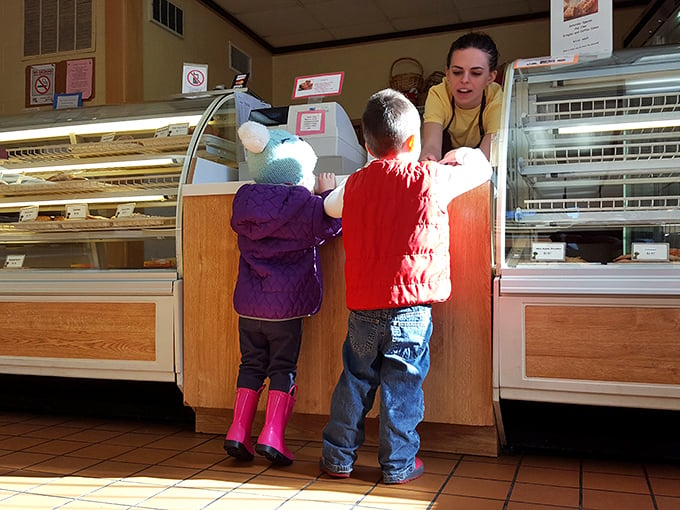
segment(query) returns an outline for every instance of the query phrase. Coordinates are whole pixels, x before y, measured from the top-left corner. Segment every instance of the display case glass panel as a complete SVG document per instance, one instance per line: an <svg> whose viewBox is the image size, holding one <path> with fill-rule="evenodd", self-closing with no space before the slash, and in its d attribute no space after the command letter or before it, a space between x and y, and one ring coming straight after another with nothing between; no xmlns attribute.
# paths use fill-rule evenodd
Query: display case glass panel
<svg viewBox="0 0 680 510"><path fill-rule="evenodd" d="M500 268L541 267L570 264L610 265L660 263L677 264L680 259L680 49L674 46L620 52L608 59L568 65L522 67L517 65L506 73L505 129L499 165L499 235L497 240Z"/></svg>
<svg viewBox="0 0 680 510"><path fill-rule="evenodd" d="M162 102L137 105L115 105L68 110L44 111L3 118L0 134L0 264L6 268L65 270L100 269L177 271L177 207L187 154L221 169L237 168L233 95L223 92L194 97L186 96ZM218 112L212 112L211 107L218 103L222 105Z"/></svg>

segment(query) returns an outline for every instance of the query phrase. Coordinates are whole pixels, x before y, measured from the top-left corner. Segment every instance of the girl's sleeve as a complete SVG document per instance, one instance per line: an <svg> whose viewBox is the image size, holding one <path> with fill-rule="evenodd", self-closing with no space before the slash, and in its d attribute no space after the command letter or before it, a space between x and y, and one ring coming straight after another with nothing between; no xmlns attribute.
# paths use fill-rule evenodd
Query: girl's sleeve
<svg viewBox="0 0 680 510"><path fill-rule="evenodd" d="M342 223L340 218L329 216L325 211L325 199L336 190L329 190L319 195L315 195L311 198L315 201L313 213L313 231L315 238L315 244L319 245L328 240L341 234L342 230Z"/></svg>

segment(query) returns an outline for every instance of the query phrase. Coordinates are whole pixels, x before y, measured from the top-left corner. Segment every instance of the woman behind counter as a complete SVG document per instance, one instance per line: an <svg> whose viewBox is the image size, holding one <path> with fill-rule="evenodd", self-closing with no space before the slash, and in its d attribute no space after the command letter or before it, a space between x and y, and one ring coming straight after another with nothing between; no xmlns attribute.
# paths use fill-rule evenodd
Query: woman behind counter
<svg viewBox="0 0 680 510"><path fill-rule="evenodd" d="M439 161L449 150L461 147L480 148L489 160L491 136L499 130L502 99L502 88L495 80L497 75L498 51L493 39L485 33L471 32L460 37L452 43L447 56L446 74L441 83L430 88L425 104L423 120L423 145L419 159Z"/></svg>

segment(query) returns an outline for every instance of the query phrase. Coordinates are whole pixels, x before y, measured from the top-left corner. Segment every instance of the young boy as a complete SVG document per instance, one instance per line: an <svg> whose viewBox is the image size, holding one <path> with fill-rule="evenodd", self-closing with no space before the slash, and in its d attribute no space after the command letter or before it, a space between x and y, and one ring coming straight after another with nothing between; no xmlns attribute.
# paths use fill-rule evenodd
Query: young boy
<svg viewBox="0 0 680 510"><path fill-rule="evenodd" d="M368 151L376 159L351 176L326 197L323 208L330 217L342 218L345 255L346 302L350 311L347 334L343 347L343 371L332 395L330 419L323 431L321 470L333 478L349 478L365 435L365 417L373 404L376 391L380 386L380 423L378 456L385 484L406 483L419 477L425 471L422 461L416 457L421 442L415 428L424 417L423 382L429 369L429 340L432 332L431 303L447 300L451 295L448 204L454 197L480 185L491 177L491 167L480 149L462 148L455 153L456 166L420 161L420 117L414 105L397 91L386 89L371 96L362 117L362 125Z"/></svg>

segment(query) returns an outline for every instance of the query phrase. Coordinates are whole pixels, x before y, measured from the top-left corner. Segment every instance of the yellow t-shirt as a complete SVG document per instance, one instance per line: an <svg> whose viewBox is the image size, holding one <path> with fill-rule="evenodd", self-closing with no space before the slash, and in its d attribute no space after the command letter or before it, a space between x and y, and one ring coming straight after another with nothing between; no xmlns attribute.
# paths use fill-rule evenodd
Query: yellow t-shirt
<svg viewBox="0 0 680 510"><path fill-rule="evenodd" d="M477 147L480 142L479 125L479 114L480 106L472 109L457 108L453 120L449 128L449 132L454 148L463 147ZM424 123L435 122L445 128L451 119L452 113L451 101L452 97L445 77L441 83L430 88L426 99L423 118ZM497 133L500 127L500 121L502 102L502 88L497 82L493 82L486 87L486 103L482 117L483 125L485 134Z"/></svg>

